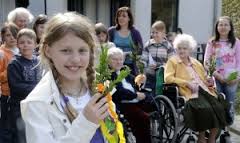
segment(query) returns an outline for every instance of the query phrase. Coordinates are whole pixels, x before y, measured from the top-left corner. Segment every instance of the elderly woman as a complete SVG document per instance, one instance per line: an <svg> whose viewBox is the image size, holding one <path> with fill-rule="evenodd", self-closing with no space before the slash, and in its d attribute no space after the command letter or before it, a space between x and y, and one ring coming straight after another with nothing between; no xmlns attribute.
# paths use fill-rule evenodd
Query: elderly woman
<svg viewBox="0 0 240 143"><path fill-rule="evenodd" d="M151 110L151 108L148 104L144 102L144 100L146 96L144 93L136 91L136 90L133 85L134 85L134 77L131 75L129 75L119 83L115 86L116 90L112 96L113 101L116 105L117 109L121 112L128 121L135 137L136 137L136 142L139 143L149 143L151 142L150 135L150 123L148 114ZM116 79L117 78L117 74L124 68L123 64L124 60L124 54L122 50L118 48L113 47L108 50L109 67L113 70L113 72L111 76L112 80Z"/></svg>
<svg viewBox="0 0 240 143"><path fill-rule="evenodd" d="M184 96L187 101L183 112L186 126L194 130L199 132L198 143L215 143L215 138L219 128L226 126L224 105L222 107L222 97L218 96L213 87L214 83L212 79L210 78L207 79L204 68L203 68L202 64L195 59L191 57L191 52L197 45L195 41L192 36L186 34L182 34L177 36L173 43L174 47L176 50L177 54L168 60L165 69L164 74L164 78L166 83L173 83L177 84L180 90L180 95ZM206 129L210 131L210 135L207 142L205 139L205 133Z"/></svg>
<svg viewBox="0 0 240 143"><path fill-rule="evenodd" d="M33 21L34 17L30 12L30 11L25 8L21 7L17 8L11 11L8 15L8 22L10 22L16 24L19 28L20 29L26 28L28 25L29 24Z"/></svg>

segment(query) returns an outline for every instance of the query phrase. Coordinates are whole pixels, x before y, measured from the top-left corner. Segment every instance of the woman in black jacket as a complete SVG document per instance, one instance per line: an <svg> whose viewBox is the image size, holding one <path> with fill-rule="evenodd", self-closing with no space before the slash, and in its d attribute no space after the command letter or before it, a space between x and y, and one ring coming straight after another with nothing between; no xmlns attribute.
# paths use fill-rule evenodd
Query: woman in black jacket
<svg viewBox="0 0 240 143"><path fill-rule="evenodd" d="M112 100L116 105L117 110L119 110L124 116L128 121L136 138L136 142L139 143L147 143L151 142L150 135L150 125L149 116L148 112L150 112L152 107L145 102L146 95L142 92L137 91L133 85L135 85L134 82L134 76L130 75L129 75L119 83L116 86L114 90L115 91L112 96ZM116 79L118 74L119 74L121 69L124 69L123 63L124 61L124 55L122 50L118 48L110 48L108 51L108 55L109 65L113 72L111 76L111 80L112 80Z"/></svg>

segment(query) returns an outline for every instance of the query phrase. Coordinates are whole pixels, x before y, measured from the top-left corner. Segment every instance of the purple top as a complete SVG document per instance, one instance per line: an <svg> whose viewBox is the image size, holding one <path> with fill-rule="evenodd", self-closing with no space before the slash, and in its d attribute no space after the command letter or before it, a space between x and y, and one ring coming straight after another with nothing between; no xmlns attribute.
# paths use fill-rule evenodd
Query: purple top
<svg viewBox="0 0 240 143"><path fill-rule="evenodd" d="M229 75L231 73L237 71L239 76L240 74L240 42L237 38L235 45L231 48L231 45L228 41L224 40L226 41L221 40L216 42L208 42L207 45L205 53L204 62L205 63L207 63L209 61L210 57L214 55L216 59L216 70L226 79Z"/></svg>

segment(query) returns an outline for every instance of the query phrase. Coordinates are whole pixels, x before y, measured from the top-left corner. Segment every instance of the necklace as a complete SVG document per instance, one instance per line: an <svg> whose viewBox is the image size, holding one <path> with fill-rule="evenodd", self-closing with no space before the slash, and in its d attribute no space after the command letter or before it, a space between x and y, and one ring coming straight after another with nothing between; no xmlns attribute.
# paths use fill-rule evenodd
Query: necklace
<svg viewBox="0 0 240 143"><path fill-rule="evenodd" d="M61 84L59 84L60 90L61 93L65 96L70 96L74 98L78 98L79 97L84 93L86 92L87 88L86 89L86 85L81 79L81 84L79 85L82 85L78 88L63 88L65 87Z"/></svg>
<svg viewBox="0 0 240 143"><path fill-rule="evenodd" d="M62 94L64 94L66 96L70 96L75 98L76 96L76 98L80 96L81 90L80 88L76 90L62 90Z"/></svg>

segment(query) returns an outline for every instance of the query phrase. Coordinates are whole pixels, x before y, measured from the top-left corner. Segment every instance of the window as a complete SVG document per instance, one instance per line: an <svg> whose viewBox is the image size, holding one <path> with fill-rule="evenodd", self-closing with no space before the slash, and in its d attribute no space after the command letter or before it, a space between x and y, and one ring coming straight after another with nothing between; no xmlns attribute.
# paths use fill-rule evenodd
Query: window
<svg viewBox="0 0 240 143"><path fill-rule="evenodd" d="M178 1L180 0L152 0L152 20L151 22L153 23L157 20L162 20L166 25L166 30L167 32L171 31L176 31L177 27L178 15Z"/></svg>
<svg viewBox="0 0 240 143"><path fill-rule="evenodd" d="M74 11L78 12L82 14L85 14L84 9L84 0L68 0L68 11Z"/></svg>
<svg viewBox="0 0 240 143"><path fill-rule="evenodd" d="M29 0L15 0L16 6L17 7L22 7L27 8L29 4Z"/></svg>
<svg viewBox="0 0 240 143"><path fill-rule="evenodd" d="M110 15L111 13L110 18L111 18L110 21L110 25L115 25L115 15L118 9L119 8L125 6L130 7L130 0L111 0L111 6Z"/></svg>

